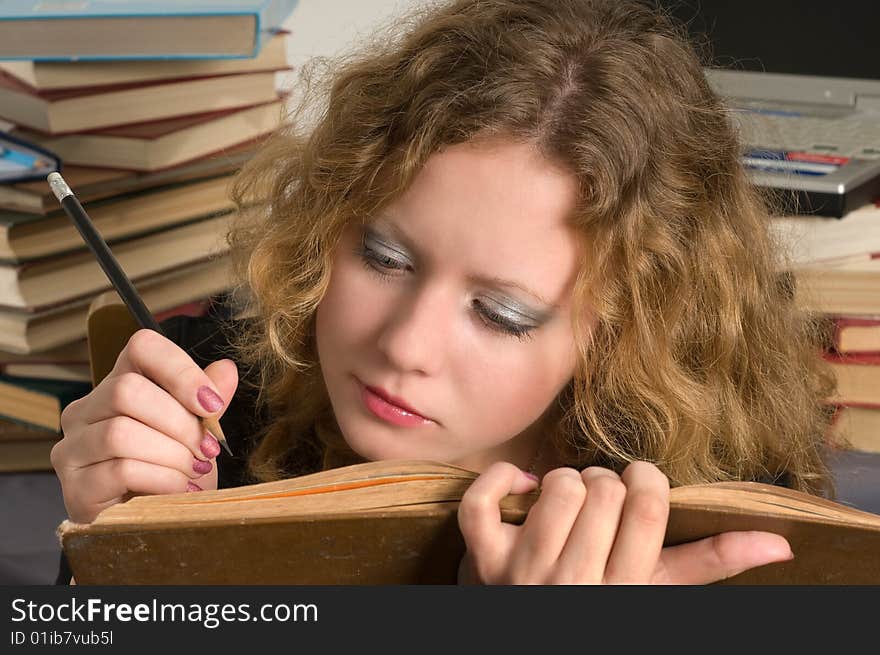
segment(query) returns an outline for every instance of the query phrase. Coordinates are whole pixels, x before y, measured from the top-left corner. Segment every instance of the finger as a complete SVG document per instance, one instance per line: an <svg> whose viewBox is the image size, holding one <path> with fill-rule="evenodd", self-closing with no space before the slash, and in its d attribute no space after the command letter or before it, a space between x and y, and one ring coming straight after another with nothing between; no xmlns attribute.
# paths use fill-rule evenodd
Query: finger
<svg viewBox="0 0 880 655"><path fill-rule="evenodd" d="M90 411L81 415L80 420L85 422L74 430L65 424L65 431L72 433L120 416L126 416L176 440L188 448L193 455L200 459L206 458L200 447L204 434L198 417L181 404L176 398L143 375L132 371L106 378L93 390L89 405Z"/></svg>
<svg viewBox="0 0 880 655"><path fill-rule="evenodd" d="M655 466L647 462L632 462L625 470L621 477L627 489L621 520L605 573L605 582L616 584L645 584L652 578L663 546L669 512L669 479Z"/></svg>
<svg viewBox="0 0 880 655"><path fill-rule="evenodd" d="M725 579L752 568L775 562L790 561L794 556L786 539L773 533L750 531L724 533L694 542L666 548L662 551L655 574L655 583L692 585L705 584Z"/></svg>
<svg viewBox="0 0 880 655"><path fill-rule="evenodd" d="M602 467L589 467L580 472L585 489L585 500L557 562L557 576L561 582L574 582L584 584L597 584L603 581L608 559L613 547L627 489L618 474Z"/></svg>
<svg viewBox="0 0 880 655"><path fill-rule="evenodd" d="M136 332L129 340L119 357L109 376L115 376L130 372L140 373L167 391L192 413L204 417L217 415L224 407L223 398L211 379L192 359L185 351L164 336L152 330L143 329Z"/></svg>
<svg viewBox="0 0 880 655"><path fill-rule="evenodd" d="M224 359L212 363L205 368L205 373L215 384L224 402L224 407L218 415L218 419L222 418L237 389L239 380L237 367L232 360ZM220 452L219 442L211 432L205 430L200 443L200 450L210 457L215 458ZM219 426L223 431L222 420Z"/></svg>
<svg viewBox="0 0 880 655"><path fill-rule="evenodd" d="M100 462L117 458L138 460L177 470L193 479L210 472L214 465L209 461L203 461L194 457L191 450L177 440L128 416L117 416L88 426L80 434L75 444L69 439L63 439L59 442L56 457L60 457L66 469L84 468Z"/></svg>
<svg viewBox="0 0 880 655"><path fill-rule="evenodd" d="M524 493L535 488L537 481L526 476L524 472L514 465L506 462L496 462L478 477L464 493L458 511L458 524L468 548L474 559L474 566L484 579L489 577L502 568L510 550L512 538L511 531L517 528L502 522L499 504L502 498L510 494Z"/></svg>
<svg viewBox="0 0 880 655"><path fill-rule="evenodd" d="M196 458L204 461L209 459L219 451L219 446L212 444L206 451L202 445L205 435L199 419L182 405L177 399L143 375L131 371L103 380L93 392L90 404L93 414L80 414L79 423L98 423L119 416L127 416L177 440L188 448ZM206 375L218 386L224 402L224 409L220 413L220 417L237 389L238 377L237 368L232 360L221 360L211 364L205 370ZM65 423L65 431L70 431L69 425Z"/></svg>
<svg viewBox="0 0 880 655"><path fill-rule="evenodd" d="M524 581L545 581L549 571L555 566L568 537L573 524L582 507L586 492L580 473L574 468L563 467L552 470L544 476L541 482L541 495L530 509L510 558L510 570L516 572L516 579Z"/></svg>
<svg viewBox="0 0 880 655"><path fill-rule="evenodd" d="M204 370L205 374L211 379L224 402L224 406L223 411L217 416L222 416L228 406L229 402L233 397L237 389L239 379L237 366L231 359L223 359L211 363Z"/></svg>
<svg viewBox="0 0 880 655"><path fill-rule="evenodd" d="M101 509L121 501L125 495L131 492L138 494L166 494L186 492L192 483L187 476L176 470L158 465L130 459L115 459L101 462L79 470L76 475L71 477L71 482L77 493L77 504L81 507L95 508L92 515L88 517L83 513L78 516L70 515L71 519L78 522L90 522Z"/></svg>

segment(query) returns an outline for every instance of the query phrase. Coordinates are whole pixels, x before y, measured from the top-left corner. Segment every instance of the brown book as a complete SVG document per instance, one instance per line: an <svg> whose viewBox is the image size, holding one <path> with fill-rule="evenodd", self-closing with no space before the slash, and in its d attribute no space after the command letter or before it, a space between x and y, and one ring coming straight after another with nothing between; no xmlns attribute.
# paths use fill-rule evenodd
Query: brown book
<svg viewBox="0 0 880 655"><path fill-rule="evenodd" d="M147 192L120 196L85 206L96 228L108 243L151 233L169 227L198 219L231 211L235 206L228 193L231 175L160 188ZM70 219L62 211L48 216L22 213L0 212L0 259L8 262L22 262L76 250L85 250L83 239Z"/></svg>
<svg viewBox="0 0 880 655"><path fill-rule="evenodd" d="M36 91L0 70L0 118L21 126L47 134L63 134L145 122L173 117L247 106L276 100L275 72L259 72L165 81L126 84L95 88Z"/></svg>
<svg viewBox="0 0 880 655"><path fill-rule="evenodd" d="M64 166L63 175L82 203L103 200L122 195L167 187L184 182L198 181L236 172L254 153L254 144L244 144L227 150L222 153L155 172L141 173L116 169L70 166ZM43 215L56 215L60 214L58 202L45 180L0 184L0 208L14 212ZM9 213L0 211L0 229L4 229L10 220L4 216Z"/></svg>
<svg viewBox="0 0 880 655"><path fill-rule="evenodd" d="M89 380L85 382L34 378L15 378L5 375L0 375L0 414L3 418L23 423L31 427L47 430L56 433L60 433L60 415L67 404L87 394L93 388Z"/></svg>
<svg viewBox="0 0 880 655"><path fill-rule="evenodd" d="M47 471L53 470L50 458L51 450L60 437L56 436L35 440L9 441L0 440L0 473Z"/></svg>
<svg viewBox="0 0 880 655"><path fill-rule="evenodd" d="M205 157L244 143L250 143L267 134L277 127L282 117L283 99L248 107L173 118L135 125L55 137L42 135L24 130L15 130L14 134L25 140L36 144L57 155L67 164L91 167L104 167L140 171L157 171Z"/></svg>
<svg viewBox="0 0 880 655"><path fill-rule="evenodd" d="M130 0L54 0L38 2L0 2L0 58L22 58L77 60L104 59L112 60L214 58L221 57L255 57L275 30L280 29L283 22L297 4L295 0L225 0L221 2L183 2L179 0L159 0L152 2L134 2Z"/></svg>
<svg viewBox="0 0 880 655"><path fill-rule="evenodd" d="M0 473L51 470L50 453L52 448L60 437L58 433L30 426L10 420L0 418Z"/></svg>
<svg viewBox="0 0 880 655"><path fill-rule="evenodd" d="M53 306L97 293L113 287L91 251L78 251L20 265L0 265L0 308L14 308L35 311L41 311ZM228 248L225 238L232 213L187 223L115 244L113 254L129 278L134 281L225 253Z"/></svg>
<svg viewBox="0 0 880 655"><path fill-rule="evenodd" d="M89 348L86 340L79 340L42 352L23 355L0 351L0 372L13 377L27 377L48 379L90 381Z"/></svg>
<svg viewBox="0 0 880 655"><path fill-rule="evenodd" d="M14 353L25 354L38 352L86 337L89 306L94 298L88 297L39 312L33 313L21 311L0 311L0 349ZM200 262L167 272L158 274L134 283L146 305L155 314L227 291L232 285L228 258L222 257Z"/></svg>
<svg viewBox="0 0 880 655"><path fill-rule="evenodd" d="M77 584L454 584L465 545L457 526L457 503L478 474L455 466L426 461L387 461L353 465L286 480L207 492L135 497L105 510L91 524L61 523L58 532ZM758 483L739 482L688 486L672 489L666 544L674 545L732 530L766 530L786 536L796 556L789 562L771 564L748 571L724 581L733 584L880 584L880 517L803 493ZM502 519L521 524L538 493L507 496L502 502Z"/></svg>
<svg viewBox="0 0 880 655"><path fill-rule="evenodd" d="M257 57L236 59L167 59L120 61L36 61L29 60L11 61L0 61L0 69L35 90L46 90L103 86L129 83L281 70L287 67L286 43L289 32L279 32L268 41Z"/></svg>

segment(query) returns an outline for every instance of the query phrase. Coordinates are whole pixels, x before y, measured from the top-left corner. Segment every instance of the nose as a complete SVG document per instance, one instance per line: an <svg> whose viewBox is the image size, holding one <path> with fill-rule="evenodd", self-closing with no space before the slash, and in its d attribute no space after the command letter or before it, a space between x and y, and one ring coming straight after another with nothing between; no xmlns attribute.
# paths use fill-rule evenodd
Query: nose
<svg viewBox="0 0 880 655"><path fill-rule="evenodd" d="M451 342L452 327L455 311L455 302L448 292L438 287L425 286L409 290L403 295L386 318L376 342L378 347L392 366L402 372L436 373Z"/></svg>

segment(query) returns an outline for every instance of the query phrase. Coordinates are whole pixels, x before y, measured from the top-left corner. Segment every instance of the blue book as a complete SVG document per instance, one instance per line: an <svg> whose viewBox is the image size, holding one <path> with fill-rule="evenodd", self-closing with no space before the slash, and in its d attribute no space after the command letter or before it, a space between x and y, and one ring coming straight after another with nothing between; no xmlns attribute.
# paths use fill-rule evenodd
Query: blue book
<svg viewBox="0 0 880 655"><path fill-rule="evenodd" d="M257 56L270 37L282 29L282 24L298 4L298 0L159 0L152 2L124 0L42 0L3 0L0 4L0 58L42 61L246 58Z"/></svg>

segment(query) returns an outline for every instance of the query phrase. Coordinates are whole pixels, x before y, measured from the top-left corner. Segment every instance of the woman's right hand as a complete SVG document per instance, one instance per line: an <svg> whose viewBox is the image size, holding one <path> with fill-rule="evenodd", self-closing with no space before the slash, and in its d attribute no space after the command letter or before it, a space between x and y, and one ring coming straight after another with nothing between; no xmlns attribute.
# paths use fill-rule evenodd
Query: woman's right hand
<svg viewBox="0 0 880 655"><path fill-rule="evenodd" d="M86 396L68 405L61 415L62 438L51 450L51 461L60 481L69 518L74 522L89 523L104 509L133 495L179 493L201 489L215 489L217 485L216 457L220 450L218 441L204 431L197 417L222 416L238 385L237 366L230 360L219 360L203 370L179 346L153 330L141 329L131 337L107 377Z"/></svg>

